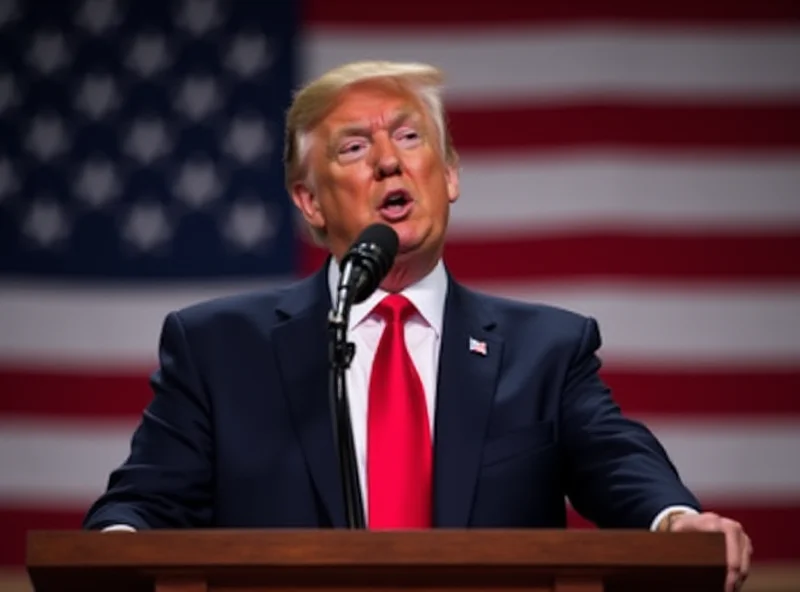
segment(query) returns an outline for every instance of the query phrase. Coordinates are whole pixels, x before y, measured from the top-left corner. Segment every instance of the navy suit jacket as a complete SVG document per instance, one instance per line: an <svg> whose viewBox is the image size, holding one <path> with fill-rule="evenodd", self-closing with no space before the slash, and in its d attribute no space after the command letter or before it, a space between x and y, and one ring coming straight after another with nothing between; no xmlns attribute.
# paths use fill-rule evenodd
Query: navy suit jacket
<svg viewBox="0 0 800 592"><path fill-rule="evenodd" d="M138 528L343 527L345 520L328 397L327 315L331 304L325 268L282 291L242 295L202 303L167 315L160 338L160 368L151 376L154 396L132 438L130 457L110 475L107 491L89 509L83 527L96 528L122 523ZM701 506L680 480L663 447L644 426L623 416L598 375L600 338L595 320L556 308L500 299L471 291L449 277L440 357L435 424L433 521L436 528L563 527L566 523L565 495L580 513L600 527L648 528L659 511L671 505ZM487 342L487 355L469 352L470 337Z"/></svg>

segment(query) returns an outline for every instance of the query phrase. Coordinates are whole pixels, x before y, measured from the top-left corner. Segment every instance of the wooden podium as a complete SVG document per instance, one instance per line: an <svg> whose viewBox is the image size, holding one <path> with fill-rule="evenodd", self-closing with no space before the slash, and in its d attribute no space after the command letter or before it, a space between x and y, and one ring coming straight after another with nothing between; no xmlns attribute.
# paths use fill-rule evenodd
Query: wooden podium
<svg viewBox="0 0 800 592"><path fill-rule="evenodd" d="M115 592L253 592L263 590L299 591L396 590L413 588L415 592L442 590L449 592L497 590L579 592L663 592L720 592L724 589L725 553L723 534L673 534L636 531L570 530L448 530L389 532L333 530L318 531L206 530L202 531L97 532L29 532L27 551L27 568L36 591Z"/></svg>

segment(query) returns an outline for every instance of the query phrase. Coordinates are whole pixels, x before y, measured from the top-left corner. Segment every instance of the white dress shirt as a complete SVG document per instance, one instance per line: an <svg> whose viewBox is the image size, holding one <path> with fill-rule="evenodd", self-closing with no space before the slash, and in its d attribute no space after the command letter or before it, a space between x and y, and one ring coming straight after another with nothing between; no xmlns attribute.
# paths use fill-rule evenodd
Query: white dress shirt
<svg viewBox="0 0 800 592"><path fill-rule="evenodd" d="M441 260L425 278L400 292L413 303L417 311L407 322L404 333L407 347L421 380L425 393L430 430L432 435L434 423L437 375L448 281L444 266ZM378 288L368 299L351 307L347 338L355 345L355 353L346 378L347 395L351 416L352 431L365 514L368 510L368 496L366 475L367 459L367 412L369 380L373 361L384 326L383 318L371 312L388 293ZM340 274L338 265L332 257L328 270L328 281L333 302ZM696 514L695 509L689 507L673 506L665 509L654 518L650 529L655 529L662 518L671 512L680 510ZM103 530L133 530L129 525L112 525Z"/></svg>
<svg viewBox="0 0 800 592"><path fill-rule="evenodd" d="M368 299L351 307L348 329L348 339L355 345L355 353L346 378L347 395L350 412L354 445L365 513L368 509L368 497L366 473L367 461L367 418L369 381L374 358L385 323L380 316L372 312L377 305L389 293L379 288ZM406 345L421 380L426 398L429 429L433 435L437 375L446 295L448 282L444 266L440 259L436 267L424 278L401 292L415 307L417 312L406 322L404 333ZM338 266L332 258L328 273L332 302L335 296L340 274Z"/></svg>

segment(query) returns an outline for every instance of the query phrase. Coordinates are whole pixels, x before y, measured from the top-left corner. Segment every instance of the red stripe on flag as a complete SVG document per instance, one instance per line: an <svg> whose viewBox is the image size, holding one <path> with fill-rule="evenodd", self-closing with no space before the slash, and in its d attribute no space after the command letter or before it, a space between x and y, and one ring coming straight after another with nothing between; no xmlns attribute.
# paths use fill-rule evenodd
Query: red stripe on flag
<svg viewBox="0 0 800 592"><path fill-rule="evenodd" d="M759 415L783 416L800 414L800 369L782 369L751 371L730 370L726 371L644 370L626 370L613 368L602 371L602 377L611 388L615 398L625 413L636 415L678 416L683 417L713 416L720 419L726 416L746 416L749 420Z"/></svg>
<svg viewBox="0 0 800 592"><path fill-rule="evenodd" d="M153 396L148 383L149 370L102 371L88 370L84 373L34 369L0 368L0 383L3 391L12 395L0 398L0 415L14 415L90 419L137 419Z"/></svg>
<svg viewBox="0 0 800 592"><path fill-rule="evenodd" d="M667 103L663 104L634 105L614 104L540 106L529 105L465 108L454 104L448 112L455 145L459 151L551 151L561 148L590 147L630 147L668 150L713 149L716 153L723 150L762 149L772 151L782 148L800 147L800 103L752 104L678 105Z"/></svg>
<svg viewBox="0 0 800 592"><path fill-rule="evenodd" d="M764 562L796 559L800 550L796 535L800 530L800 499L797 504L777 506L751 506L709 505L708 509L741 522L753 541L756 551L755 558L756 562ZM0 507L0 522L3 526L3 535L0 539L0 566L20 566L24 564L26 533L31 530L46 530L79 529L83 518L83 510L49 510ZM570 510L568 522L572 528L586 528L592 526Z"/></svg>
<svg viewBox="0 0 800 592"><path fill-rule="evenodd" d="M665 235L654 232L640 235L610 234L583 235L574 237L499 239L455 239L446 247L445 260L454 276L466 281L483 281L509 279L520 280L562 280L570 278L629 278L686 282L693 281L704 282L722 280L782 281L800 279L800 233L751 235L730 235L686 232L679 235Z"/></svg>
<svg viewBox="0 0 800 592"><path fill-rule="evenodd" d="M662 280L682 282L735 281L783 281L800 279L800 232L762 234L693 232L666 234L654 231L646 234L620 233L583 233L570 236L563 233L557 237L511 236L492 238L488 236L454 237L447 244L445 257L449 270L461 281L559 281L583 278ZM316 269L324 262L327 253L309 244L300 253L304 274Z"/></svg>
<svg viewBox="0 0 800 592"><path fill-rule="evenodd" d="M485 3L471 2L455 4L444 2L439 3L426 0L405 0L401 10L392 10L389 17L369 0L350 0L338 3L327 0L307 0L303 7L304 22L314 25L335 25L369 27L380 26L434 26L441 28L457 25L478 25L483 28L493 24L518 24L522 22L547 24L605 20L655 22L659 24L678 23L684 24L697 23L709 24L775 22L794 22L800 20L800 5L793 0L774 0L767 2L753 0L697 2L690 0L674 0L668 3L633 0L578 0L567 2L524 2L517 0L494 0L489 8Z"/></svg>
<svg viewBox="0 0 800 592"><path fill-rule="evenodd" d="M752 540L754 548L754 563L794 560L800 555L800 544L796 535L800 530L800 498L796 503L770 506L716 504L712 501L704 502L706 510L739 521ZM570 509L568 516L568 526L575 528L590 528L593 526L578 515L574 510Z"/></svg>
<svg viewBox="0 0 800 592"><path fill-rule="evenodd" d="M27 532L31 530L73 530L81 528L84 512L76 509L55 509L55 503L53 509L35 509L0 506L0 523L2 531L0 538L0 567L21 566L25 564L25 551Z"/></svg>
<svg viewBox="0 0 800 592"><path fill-rule="evenodd" d="M800 369L763 369L759 371L692 371L653 369L627 369L610 366L603 370L603 377L613 390L615 398L627 413L652 415L709 416L720 418L727 416L773 416L800 415ZM152 397L147 380L147 371L138 372L82 374L37 370L18 370L8 368L0 370L0 383L10 396L0 398L0 414L48 418L111 419L136 420Z"/></svg>

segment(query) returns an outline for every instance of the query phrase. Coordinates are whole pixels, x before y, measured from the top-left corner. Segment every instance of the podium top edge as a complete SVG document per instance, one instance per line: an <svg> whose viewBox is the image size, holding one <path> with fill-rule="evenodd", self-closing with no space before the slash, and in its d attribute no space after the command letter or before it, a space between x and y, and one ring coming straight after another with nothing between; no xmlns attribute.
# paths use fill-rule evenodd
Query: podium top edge
<svg viewBox="0 0 800 592"><path fill-rule="evenodd" d="M53 567L107 567L120 568L146 565L152 568L231 567L253 567L391 565L478 565L502 567L562 566L572 568L607 566L630 568L660 566L695 568L725 566L725 540L721 533L658 533L636 530L441 529L408 531L253 529L188 529L184 530L153 530L134 532L60 531L44 530L28 532L26 565L29 569Z"/></svg>

